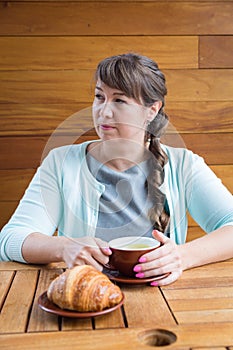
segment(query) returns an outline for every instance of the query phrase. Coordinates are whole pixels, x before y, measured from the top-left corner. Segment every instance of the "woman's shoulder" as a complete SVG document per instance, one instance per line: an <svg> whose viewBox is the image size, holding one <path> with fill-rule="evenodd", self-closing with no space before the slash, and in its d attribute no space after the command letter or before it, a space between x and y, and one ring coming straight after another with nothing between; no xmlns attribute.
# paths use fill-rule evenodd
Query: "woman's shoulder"
<svg viewBox="0 0 233 350"><path fill-rule="evenodd" d="M78 144L73 144L62 146L56 147L49 151L48 156L53 158L57 161L62 160L74 160L81 159L85 158L86 154L86 150L88 145L92 142L96 142L94 141L88 141Z"/></svg>
<svg viewBox="0 0 233 350"><path fill-rule="evenodd" d="M77 171L81 165L85 163L86 155L86 149L90 141L78 144L74 144L56 147L51 150L44 156L39 169L49 169L58 173L62 173L64 170Z"/></svg>
<svg viewBox="0 0 233 350"><path fill-rule="evenodd" d="M165 164L165 168L170 169L170 170L173 174L177 173L184 174L189 174L209 168L208 167L205 161L201 156L186 148L178 148L165 145L161 145L166 154L168 158L167 167Z"/></svg>
<svg viewBox="0 0 233 350"><path fill-rule="evenodd" d="M192 151L184 147L174 147L163 144L161 146L163 150L164 150L170 161L192 160L200 159L203 158Z"/></svg>

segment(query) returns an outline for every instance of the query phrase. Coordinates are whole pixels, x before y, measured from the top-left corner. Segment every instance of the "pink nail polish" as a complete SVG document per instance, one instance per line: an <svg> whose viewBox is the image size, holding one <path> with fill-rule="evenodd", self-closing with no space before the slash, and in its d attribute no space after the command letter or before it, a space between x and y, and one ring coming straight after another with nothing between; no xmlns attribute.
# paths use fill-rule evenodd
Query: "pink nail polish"
<svg viewBox="0 0 233 350"><path fill-rule="evenodd" d="M107 252L105 253L111 254L112 252L110 248L105 248L103 249Z"/></svg>
<svg viewBox="0 0 233 350"><path fill-rule="evenodd" d="M144 257L140 257L138 261L141 263L142 263L146 262L146 258Z"/></svg>
<svg viewBox="0 0 233 350"><path fill-rule="evenodd" d="M158 282L154 281L151 283L151 286L153 286L157 287L159 285Z"/></svg>
<svg viewBox="0 0 233 350"><path fill-rule="evenodd" d="M135 276L138 278L144 278L144 273L137 273Z"/></svg>
<svg viewBox="0 0 233 350"><path fill-rule="evenodd" d="M140 267L142 266L138 266L138 265L134 267L133 270L135 272L140 272L142 268Z"/></svg>

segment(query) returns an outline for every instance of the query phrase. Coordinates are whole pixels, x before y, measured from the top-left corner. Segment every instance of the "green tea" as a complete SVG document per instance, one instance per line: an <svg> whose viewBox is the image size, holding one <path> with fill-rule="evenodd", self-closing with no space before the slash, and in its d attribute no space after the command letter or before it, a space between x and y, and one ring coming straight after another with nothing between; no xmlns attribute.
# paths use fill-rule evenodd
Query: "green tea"
<svg viewBox="0 0 233 350"><path fill-rule="evenodd" d="M134 244L130 244L124 247L126 249L143 249L150 248L151 246L146 244L140 243L136 243Z"/></svg>

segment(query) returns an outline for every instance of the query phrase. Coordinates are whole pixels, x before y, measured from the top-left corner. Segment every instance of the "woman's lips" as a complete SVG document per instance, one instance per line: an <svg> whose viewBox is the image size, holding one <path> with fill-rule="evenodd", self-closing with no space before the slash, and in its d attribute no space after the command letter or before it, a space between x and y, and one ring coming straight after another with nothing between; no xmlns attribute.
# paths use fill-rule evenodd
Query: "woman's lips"
<svg viewBox="0 0 233 350"><path fill-rule="evenodd" d="M101 124L100 127L101 129L106 130L110 130L114 128L113 126L105 124Z"/></svg>

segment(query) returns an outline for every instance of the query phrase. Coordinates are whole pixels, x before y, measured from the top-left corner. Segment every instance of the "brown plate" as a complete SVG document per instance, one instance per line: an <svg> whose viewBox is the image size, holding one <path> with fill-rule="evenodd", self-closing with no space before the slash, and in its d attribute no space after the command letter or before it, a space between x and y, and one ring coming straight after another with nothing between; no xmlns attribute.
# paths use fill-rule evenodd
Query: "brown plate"
<svg viewBox="0 0 233 350"><path fill-rule="evenodd" d="M49 300L47 296L47 292L45 291L38 299L38 303L40 308L45 311L54 314L65 317L78 318L87 318L99 316L112 312L122 306L124 301L124 294L120 303L110 308L95 312L80 312L64 309L62 309Z"/></svg>
<svg viewBox="0 0 233 350"><path fill-rule="evenodd" d="M129 277L123 275L118 271L116 271L104 269L103 273L107 275L109 279L113 281L122 283L127 284L139 285L143 284L147 284L147 283L163 279L169 275L169 273L164 274L151 277L147 278L143 278Z"/></svg>

